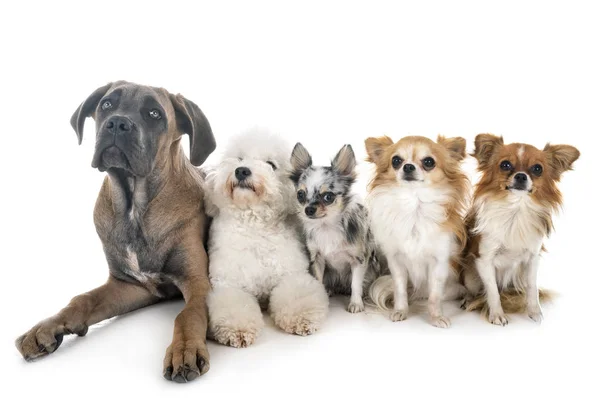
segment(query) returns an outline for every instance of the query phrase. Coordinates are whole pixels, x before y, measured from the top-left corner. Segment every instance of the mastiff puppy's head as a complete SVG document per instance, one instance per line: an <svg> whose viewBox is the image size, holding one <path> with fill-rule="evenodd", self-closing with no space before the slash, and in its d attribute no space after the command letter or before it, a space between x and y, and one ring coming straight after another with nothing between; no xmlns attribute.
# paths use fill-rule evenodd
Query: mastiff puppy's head
<svg viewBox="0 0 600 398"><path fill-rule="evenodd" d="M119 81L96 89L76 110L71 119L71 124L77 134L80 145L82 141L84 122L87 117L92 117L96 123L96 143L92 166L102 171L113 169L121 169L138 177L147 176L159 164L170 156L173 145L178 145L182 134L188 134L190 138L190 161L197 166L201 165L216 147L215 140L208 121L198 106L180 95L174 95L163 89Z"/></svg>

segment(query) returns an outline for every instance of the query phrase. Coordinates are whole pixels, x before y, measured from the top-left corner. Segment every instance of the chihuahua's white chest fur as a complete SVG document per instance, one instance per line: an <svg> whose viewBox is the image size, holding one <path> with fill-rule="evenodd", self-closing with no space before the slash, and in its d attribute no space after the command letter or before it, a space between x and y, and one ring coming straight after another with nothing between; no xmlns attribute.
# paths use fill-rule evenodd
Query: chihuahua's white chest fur
<svg viewBox="0 0 600 398"><path fill-rule="evenodd" d="M489 260L495 269L498 286L504 288L513 285L518 288L523 288L523 279L522 274L524 265L529 263L536 256L540 253L545 232L545 228L541 221L547 210L535 203L529 196L511 194L501 201L489 201L484 199L478 200L475 204L477 211L474 232L481 235L479 251L480 256Z"/></svg>
<svg viewBox="0 0 600 398"><path fill-rule="evenodd" d="M395 261L402 262L407 269L411 282L417 290L427 287L427 277L430 268L443 259L447 259L454 248L456 244L451 233L443 230L442 225L447 219L445 206L448 199L448 193L442 190L425 187L380 187L375 189L369 194L367 201L372 219L372 229L375 240L381 247L390 262Z"/></svg>
<svg viewBox="0 0 600 398"><path fill-rule="evenodd" d="M305 223L305 228L311 238L307 243L313 247L326 261L329 266L340 272L344 271L354 260L355 256L361 255L364 253L359 253L356 246L347 245L346 233L338 220L311 220Z"/></svg>

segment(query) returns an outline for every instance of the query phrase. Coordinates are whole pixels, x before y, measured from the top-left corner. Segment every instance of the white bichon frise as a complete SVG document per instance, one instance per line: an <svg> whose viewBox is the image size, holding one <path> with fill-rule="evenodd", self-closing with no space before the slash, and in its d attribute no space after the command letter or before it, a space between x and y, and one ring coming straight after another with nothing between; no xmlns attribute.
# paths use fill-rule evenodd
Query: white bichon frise
<svg viewBox="0 0 600 398"><path fill-rule="evenodd" d="M295 214L295 189L289 177L289 160L291 149L279 136L254 129L232 140L221 161L214 169L208 172L205 189L207 212L213 219L210 231L208 248L210 281L214 287L207 300L209 312L209 333L217 342L235 347L245 347L252 344L264 325L261 308L268 309L275 324L286 332L301 335L311 334L317 330L325 318L328 310L328 296L322 284L308 273L309 261L303 243L298 232L299 224Z"/></svg>

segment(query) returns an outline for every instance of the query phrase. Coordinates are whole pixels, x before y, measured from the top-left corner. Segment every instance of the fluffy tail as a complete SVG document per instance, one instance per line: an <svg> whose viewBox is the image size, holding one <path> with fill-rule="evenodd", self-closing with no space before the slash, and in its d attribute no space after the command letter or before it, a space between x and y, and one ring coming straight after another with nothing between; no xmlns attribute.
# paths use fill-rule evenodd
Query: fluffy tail
<svg viewBox="0 0 600 398"><path fill-rule="evenodd" d="M525 313L527 305L526 302L526 296L524 292L514 289L509 289L502 292L500 296L501 298L501 303L503 310L507 313ZM481 311L485 317L490 313L485 294L482 294L477 296L465 306L467 311ZM555 293L549 290L539 289L539 299L541 303L550 302L556 295Z"/></svg>
<svg viewBox="0 0 600 398"><path fill-rule="evenodd" d="M369 290L369 297L373 304L377 306L380 310L385 311L389 311L393 309L392 302L393 304L393 291L394 293L393 281L391 275L384 275L379 277L370 285Z"/></svg>

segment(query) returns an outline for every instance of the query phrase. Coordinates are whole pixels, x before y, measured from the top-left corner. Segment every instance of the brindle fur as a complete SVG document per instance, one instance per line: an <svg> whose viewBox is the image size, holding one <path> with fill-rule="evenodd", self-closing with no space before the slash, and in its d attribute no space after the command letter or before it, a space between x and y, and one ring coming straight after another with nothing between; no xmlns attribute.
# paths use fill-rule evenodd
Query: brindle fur
<svg viewBox="0 0 600 398"><path fill-rule="evenodd" d="M180 95L174 96L163 89L137 85L119 81L97 89L73 114L72 124L81 141L84 117L93 116L97 126L97 139L94 166L108 171L94 209L95 226L103 245L109 268L109 279L104 285L72 299L69 305L53 316L40 322L15 342L24 359L30 360L55 352L66 334L85 335L89 326L103 320L135 310L162 300L182 295L186 305L176 319L172 344L168 347L164 361L164 377L181 383L192 380L209 370L209 354L206 346L207 312L205 299L210 289L207 273L207 255L204 247L208 220L204 212L202 187L203 177L185 156L179 141L183 132L190 135L192 162L199 166L214 149L214 139L208 122L198 107ZM111 115L126 116L134 122L139 130L124 138L121 147L128 160L120 167L114 167L114 156L111 161L113 167L107 167L102 152L107 146L99 142L110 140L105 124ZM154 102L163 114L164 122L152 125L138 116L145 113L148 101ZM118 92L118 106L112 113L102 114L100 104ZM135 151L144 139L143 150Z"/></svg>

